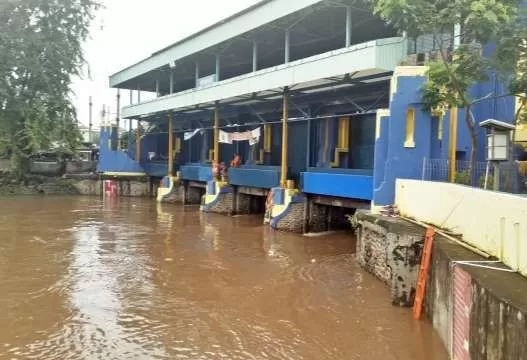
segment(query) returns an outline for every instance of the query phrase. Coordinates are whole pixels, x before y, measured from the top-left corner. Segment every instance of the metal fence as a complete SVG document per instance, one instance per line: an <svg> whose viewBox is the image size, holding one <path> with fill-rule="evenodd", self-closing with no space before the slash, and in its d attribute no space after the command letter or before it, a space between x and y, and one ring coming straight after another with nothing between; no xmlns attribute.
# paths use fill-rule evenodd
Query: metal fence
<svg viewBox="0 0 527 360"><path fill-rule="evenodd" d="M489 162L477 162L474 170L472 176L469 171L470 165L470 161L456 161L456 171L455 182L459 184L478 187L490 190L494 190L494 166ZM499 164L499 191L511 193L527 193L527 189L526 184L527 180L525 172L521 170L521 163L516 162L507 162ZM422 169L422 180L430 181L447 182L449 181L450 160L446 159L424 159Z"/></svg>

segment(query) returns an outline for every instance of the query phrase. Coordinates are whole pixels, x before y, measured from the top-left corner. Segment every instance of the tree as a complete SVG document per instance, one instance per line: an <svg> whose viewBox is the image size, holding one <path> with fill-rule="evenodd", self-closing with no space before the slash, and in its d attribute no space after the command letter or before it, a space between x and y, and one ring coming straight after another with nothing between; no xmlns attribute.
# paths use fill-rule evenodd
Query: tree
<svg viewBox="0 0 527 360"><path fill-rule="evenodd" d="M518 60L521 56L520 51L516 46L520 42L525 31L519 24L518 0L373 0L373 10L386 21L413 38L426 34L433 39L437 55L436 59L428 64L427 80L422 89L422 99L424 107L428 110L436 109L465 108L465 121L470 134L472 147L470 157L469 174L474 184L475 180L475 168L477 144L477 123L472 111L472 106L497 94L490 94L481 99L472 99L470 91L473 85L477 82L488 80L491 72L495 71L510 76L517 73ZM490 43L497 44L498 49L507 49L509 58L505 59L503 55L485 56L482 47ZM518 85L511 81L511 94L517 94L519 90Z"/></svg>
<svg viewBox="0 0 527 360"><path fill-rule="evenodd" d="M75 148L81 140L76 121L76 112L70 100L70 86L72 76L78 76L83 63L82 44L87 37L89 25L98 6L95 0L7 0L0 2L0 153L10 154L16 169L21 173L27 169L27 161L30 155L36 151L48 149L53 142L59 141L71 149Z"/></svg>

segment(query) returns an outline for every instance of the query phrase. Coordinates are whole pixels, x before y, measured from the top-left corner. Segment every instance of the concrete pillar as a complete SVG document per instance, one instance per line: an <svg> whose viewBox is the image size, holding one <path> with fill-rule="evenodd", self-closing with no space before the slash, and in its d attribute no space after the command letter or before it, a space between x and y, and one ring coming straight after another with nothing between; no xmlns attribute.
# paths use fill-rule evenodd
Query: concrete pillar
<svg viewBox="0 0 527 360"><path fill-rule="evenodd" d="M137 93L137 103L139 104L141 101L141 90L139 85L138 84Z"/></svg>
<svg viewBox="0 0 527 360"><path fill-rule="evenodd" d="M160 83L158 79L156 79L155 83L156 93L156 97L159 97L160 95Z"/></svg>
<svg viewBox="0 0 527 360"><path fill-rule="evenodd" d="M288 28L285 32L285 52L284 63L289 63L290 59L290 31Z"/></svg>
<svg viewBox="0 0 527 360"><path fill-rule="evenodd" d="M220 159L219 148L219 120L220 122L219 115L219 103L220 102L216 101L214 111L214 137L213 142L214 140L213 160L214 162L219 163Z"/></svg>
<svg viewBox="0 0 527 360"><path fill-rule="evenodd" d="M352 10L351 6L347 6L346 9L346 42L345 46L348 47L352 46L351 45L352 27Z"/></svg>
<svg viewBox="0 0 527 360"><path fill-rule="evenodd" d="M128 131L128 154L130 154L131 143L132 139L131 140L132 128L132 119L129 119L128 122L129 122Z"/></svg>
<svg viewBox="0 0 527 360"><path fill-rule="evenodd" d="M129 93L129 100L131 106L133 103L133 90L130 90Z"/></svg>
<svg viewBox="0 0 527 360"><path fill-rule="evenodd" d="M311 115L311 111L308 116L309 116L308 120L307 121L307 131L306 137L307 135L306 155L306 171L309 169L310 165L311 142L311 128L312 124Z"/></svg>
<svg viewBox="0 0 527 360"><path fill-rule="evenodd" d="M200 69L199 64L197 61L195 64L195 87L197 88L198 86L200 74Z"/></svg>
<svg viewBox="0 0 527 360"><path fill-rule="evenodd" d="M220 55L218 54L217 53L215 63L215 67L216 81L220 81L220 64L221 66L220 59Z"/></svg>
<svg viewBox="0 0 527 360"><path fill-rule="evenodd" d="M168 176L172 176L173 175L174 153L174 137L173 120L171 115L169 112L168 117L168 133L169 137L168 146Z"/></svg>
<svg viewBox="0 0 527 360"><path fill-rule="evenodd" d="M117 90L116 101L116 115L117 135L117 149L121 150L119 149L121 148L120 139L120 89Z"/></svg>
<svg viewBox="0 0 527 360"><path fill-rule="evenodd" d="M456 168L456 161L457 139L458 117L458 109L459 108L455 107L450 110L450 116L449 139L449 181L453 183L455 182Z"/></svg>
<svg viewBox="0 0 527 360"><path fill-rule="evenodd" d="M255 41L253 41L253 59L252 57L253 62L252 66L253 72L256 72L258 69L258 43Z"/></svg>
<svg viewBox="0 0 527 360"><path fill-rule="evenodd" d="M169 84L170 82L169 89L169 93L172 94L174 93L174 70L172 67L170 70L170 75Z"/></svg>
<svg viewBox="0 0 527 360"><path fill-rule="evenodd" d="M140 144L142 128L141 125L140 120L138 120L136 132L136 148L135 159L138 163L140 161L141 157L141 142Z"/></svg>
<svg viewBox="0 0 527 360"><path fill-rule="evenodd" d="M288 157L288 109L289 91L287 87L285 87L283 95L283 108L282 131L282 139L281 174L281 185L284 189L287 184Z"/></svg>

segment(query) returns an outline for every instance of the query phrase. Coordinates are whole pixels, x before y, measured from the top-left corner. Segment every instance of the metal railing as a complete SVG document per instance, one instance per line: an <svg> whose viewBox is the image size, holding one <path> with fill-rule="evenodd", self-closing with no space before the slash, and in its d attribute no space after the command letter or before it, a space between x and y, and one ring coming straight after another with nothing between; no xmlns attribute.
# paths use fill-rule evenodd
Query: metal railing
<svg viewBox="0 0 527 360"><path fill-rule="evenodd" d="M485 162L477 162L471 177L469 170L470 166L470 161L456 161L456 170L455 183L469 186L473 186L489 190L494 190L494 168L493 164ZM512 162L504 162L499 165L499 191L520 194L527 193L527 179L525 172L520 170L520 163L516 161ZM442 182L449 182L449 177L450 161L447 159L427 159L423 159L422 174L422 180Z"/></svg>

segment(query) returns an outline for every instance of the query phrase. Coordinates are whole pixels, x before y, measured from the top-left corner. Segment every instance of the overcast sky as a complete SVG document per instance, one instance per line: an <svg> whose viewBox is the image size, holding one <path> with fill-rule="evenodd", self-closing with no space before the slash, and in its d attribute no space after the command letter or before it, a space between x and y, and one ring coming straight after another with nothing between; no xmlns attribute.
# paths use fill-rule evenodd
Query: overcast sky
<svg viewBox="0 0 527 360"><path fill-rule="evenodd" d="M257 0L134 0L101 0L106 9L100 9L92 27L91 38L84 46L85 56L88 63L82 79L76 79L73 84L73 100L77 109L80 122L87 125L89 115L89 97L93 96L93 124L99 126L101 109L104 103L110 107L112 114L116 109L116 90L108 87L108 76L149 56L154 52L171 44L259 1ZM121 105L127 105L129 101L129 92L121 93Z"/></svg>

